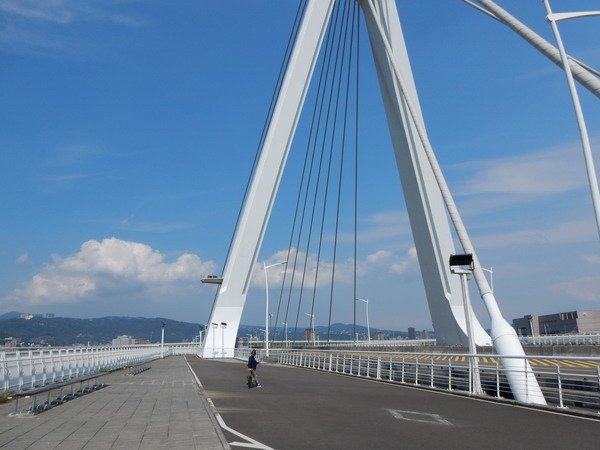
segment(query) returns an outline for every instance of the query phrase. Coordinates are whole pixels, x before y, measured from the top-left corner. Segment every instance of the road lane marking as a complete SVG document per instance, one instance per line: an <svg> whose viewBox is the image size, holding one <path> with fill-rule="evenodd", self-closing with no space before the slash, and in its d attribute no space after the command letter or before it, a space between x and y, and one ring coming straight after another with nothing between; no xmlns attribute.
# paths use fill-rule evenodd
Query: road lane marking
<svg viewBox="0 0 600 450"><path fill-rule="evenodd" d="M401 410L393 409L387 409L392 414L394 418L407 421L414 422L425 423L448 426L453 425L449 421L437 414L412 411Z"/></svg>
<svg viewBox="0 0 600 450"><path fill-rule="evenodd" d="M214 415L222 429L223 429L238 437L249 442L229 442L229 446L235 446L242 447L259 449L264 450L274 450L274 449L255 440L227 426L221 416L218 412L214 404L210 398L206 397L206 399L210 406ZM203 386L196 374L192 368L188 361L186 361L190 370L193 375L198 386L203 390Z"/></svg>

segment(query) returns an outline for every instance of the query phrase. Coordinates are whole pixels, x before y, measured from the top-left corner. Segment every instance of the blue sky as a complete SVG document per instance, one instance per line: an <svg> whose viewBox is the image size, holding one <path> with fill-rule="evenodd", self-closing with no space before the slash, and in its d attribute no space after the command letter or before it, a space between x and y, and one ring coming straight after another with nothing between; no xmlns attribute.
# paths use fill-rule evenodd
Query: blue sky
<svg viewBox="0 0 600 450"><path fill-rule="evenodd" d="M169 2L148 0L0 0L0 123L2 227L0 246L0 311L50 312L68 317L94 317L110 315L159 316L202 323L207 320L213 298L212 288L198 283L203 274L220 273L298 2L294 1ZM459 1L397 1L429 136L484 267L493 267L496 295L506 318L579 309L600 309L600 249L575 120L563 73L511 31ZM361 155L359 207L358 295L369 298L371 326L399 329L431 327L384 115L366 41L362 43L361 72ZM299 157L293 149L258 262L274 263L286 257ZM600 67L599 18L560 23L567 51L595 68ZM341 298L333 321L352 322L349 225L343 225L339 264ZM542 1L501 0L500 4L553 43ZM264 275L257 269L242 322L259 324L264 318ZM600 102L583 88L579 89L596 159L600 145ZM555 11L600 9L600 1L551 1ZM275 268L268 273L274 299L282 276ZM326 324L326 304L316 306L316 324ZM487 318L473 289L472 300L484 325Z"/></svg>

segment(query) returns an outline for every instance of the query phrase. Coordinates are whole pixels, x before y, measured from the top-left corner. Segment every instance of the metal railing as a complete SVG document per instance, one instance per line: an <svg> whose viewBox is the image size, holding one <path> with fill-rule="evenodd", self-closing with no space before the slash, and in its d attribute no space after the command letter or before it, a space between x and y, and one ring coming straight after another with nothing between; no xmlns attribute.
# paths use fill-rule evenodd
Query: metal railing
<svg viewBox="0 0 600 450"><path fill-rule="evenodd" d="M151 345L80 347L52 348L43 348L23 350L0 351L0 393L7 392L17 393L69 380L74 380L95 374L144 363L161 357L161 344L155 344ZM162 350L164 356L197 353L199 348L197 344L184 343L180 344L165 344Z"/></svg>
<svg viewBox="0 0 600 450"><path fill-rule="evenodd" d="M522 344L531 345L600 345L600 335L542 335L540 336L520 336L519 339Z"/></svg>
<svg viewBox="0 0 600 450"><path fill-rule="evenodd" d="M431 389L451 391L471 395L513 400L512 393L506 378L507 372L501 365L497 355L474 355L454 353L398 353L362 351L345 352L318 350L288 350L271 350L271 358L276 356L281 364L318 370L387 382L413 385ZM529 356L525 357L506 357L522 360L523 371L533 371L549 407L568 408L586 413L600 414L600 357L558 357ZM249 349L237 349L236 356L240 358L247 358ZM258 360L264 359L264 351L257 350Z"/></svg>

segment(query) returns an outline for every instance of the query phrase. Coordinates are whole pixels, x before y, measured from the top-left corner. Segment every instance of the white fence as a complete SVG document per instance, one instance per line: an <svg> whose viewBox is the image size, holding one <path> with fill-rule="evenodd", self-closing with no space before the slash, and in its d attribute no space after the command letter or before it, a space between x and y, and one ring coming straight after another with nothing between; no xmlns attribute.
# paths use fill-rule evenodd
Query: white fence
<svg viewBox="0 0 600 450"><path fill-rule="evenodd" d="M502 368L497 355L480 355L433 353L411 353L359 351L346 352L315 350L288 350L270 351L271 359L277 359L282 364L377 380L384 382L407 384L433 389L460 392L470 395L513 400L512 394L506 378L506 371ZM523 370L527 371L527 360L550 407L569 408L587 413L600 413L600 357L557 357L529 356L527 357L514 357L523 361ZM249 349L240 349L235 352L237 357L245 359L249 353ZM265 359L264 351L257 350L259 359Z"/></svg>
<svg viewBox="0 0 600 450"><path fill-rule="evenodd" d="M65 381L73 380L95 374L144 363L167 355L197 353L199 344L185 344L166 344L162 348L160 344L155 345L86 347L44 348L25 350L0 351L0 392L12 392L16 393L35 388Z"/></svg>
<svg viewBox="0 0 600 450"><path fill-rule="evenodd" d="M529 345L600 345L600 335L543 335L541 336L520 336L519 339L522 344Z"/></svg>

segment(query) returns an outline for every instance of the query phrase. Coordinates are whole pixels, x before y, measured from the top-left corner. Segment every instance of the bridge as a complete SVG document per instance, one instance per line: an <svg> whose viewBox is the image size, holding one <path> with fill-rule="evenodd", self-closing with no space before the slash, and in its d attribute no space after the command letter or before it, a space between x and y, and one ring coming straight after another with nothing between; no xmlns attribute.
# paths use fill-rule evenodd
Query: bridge
<svg viewBox="0 0 600 450"><path fill-rule="evenodd" d="M471 390L469 355L308 349L273 349L267 358L263 349L258 351L260 388L248 389L245 384L247 348L234 350L235 358L204 359L197 344L165 344L162 359L160 346L133 346L125 348L92 348L68 357L68 349L29 351L21 355L2 354L2 378L12 388L3 395L11 401L0 406L0 448L141 448L193 448L204 449L250 447L255 448L439 448L440 444L452 448L533 446L594 448L600 435L600 385L598 357L531 357L529 363L535 372L549 405L532 407L514 401L496 357L478 356L482 393Z"/></svg>
<svg viewBox="0 0 600 450"><path fill-rule="evenodd" d="M454 448L556 446L595 448L600 437L600 358L592 356L547 356L526 354L513 328L507 323L446 182L426 131L395 2L380 0L341 1L313 0L302 3L294 36L269 117L222 275L208 275L203 281L216 286L216 296L201 344L57 348L5 351L0 353L0 381L5 402L0 408L0 447L15 448L350 448L447 447ZM259 350L261 387L249 390L244 383L249 348L236 348L235 343L249 287L296 129L323 45L330 61L334 45L347 47L336 31L349 34L360 9L364 15L415 245L437 343L449 348L444 352L396 348L382 349L349 341L338 345L319 345L314 338L315 302L328 194L319 190L319 183L333 186L335 180L321 180L321 164L329 156L321 151L318 173L298 191L307 197L314 191L315 203L304 203L297 229L294 221L285 260L263 265L268 303L267 268L285 265L277 315L295 309L297 326L303 298L312 297L309 316L313 337L302 344L268 350L270 327L268 309L265 320L265 350ZM491 323L490 335L483 329L469 301L467 279L472 276ZM597 94L598 81L593 71L578 61L565 62L580 83ZM479 0L477 8L512 28L512 19L490 1ZM307 257L317 241L318 255L311 286L305 285ZM302 226L308 222L312 232L316 209L322 211L320 234L302 236ZM337 80L329 79L330 93L351 73L332 68ZM558 64L556 49L537 43L535 47ZM332 286L338 249L335 240L330 261ZM308 141L335 139L326 131ZM301 237L307 240L302 263L299 259ZM355 284L351 302L356 317L357 297ZM467 352L452 352L458 345L468 347ZM335 214L335 234L337 239L339 210ZM328 305L330 323L334 287ZM313 210L313 217L304 217L305 209ZM593 198L597 190L590 176ZM290 287L286 305L284 287ZM316 94L323 101L324 90Z"/></svg>

